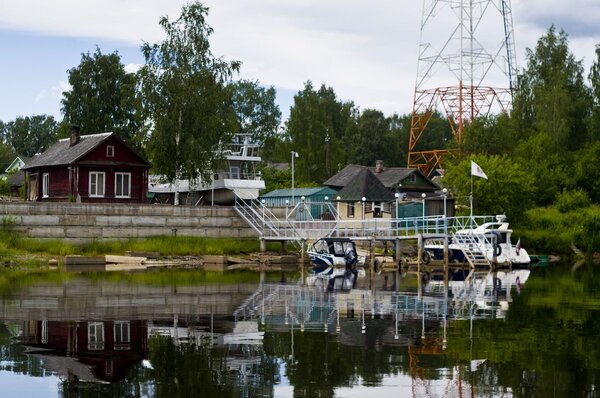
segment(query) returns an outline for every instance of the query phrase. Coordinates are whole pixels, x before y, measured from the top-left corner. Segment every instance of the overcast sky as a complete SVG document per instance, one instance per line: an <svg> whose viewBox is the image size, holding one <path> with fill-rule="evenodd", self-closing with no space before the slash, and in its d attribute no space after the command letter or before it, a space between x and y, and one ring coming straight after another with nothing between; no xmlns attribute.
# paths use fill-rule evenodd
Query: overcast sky
<svg viewBox="0 0 600 398"><path fill-rule="evenodd" d="M423 2L415 0L243 0L205 0L210 9L209 23L215 31L211 41L213 53L226 59L243 61L241 78L259 79L261 84L275 87L282 112L287 116L294 95L307 80L332 86L341 99L354 101L361 109L376 108L387 114L411 112L417 68L418 45ZM160 16L178 17L183 0L0 0L0 120L7 121L21 115L50 114L60 119L60 101L63 91L68 89L67 70L80 64L81 53L95 51L96 44L104 54L117 50L129 69L144 62L139 48L142 41L157 42L163 37L158 23ZM587 69L593 60L595 44L600 43L600 0L513 0L512 5L518 64L522 67L525 61L525 47L533 48L536 42L552 24L565 29L569 35L571 49L579 60L583 58ZM485 34L492 41L502 41L503 33L488 29Z"/></svg>

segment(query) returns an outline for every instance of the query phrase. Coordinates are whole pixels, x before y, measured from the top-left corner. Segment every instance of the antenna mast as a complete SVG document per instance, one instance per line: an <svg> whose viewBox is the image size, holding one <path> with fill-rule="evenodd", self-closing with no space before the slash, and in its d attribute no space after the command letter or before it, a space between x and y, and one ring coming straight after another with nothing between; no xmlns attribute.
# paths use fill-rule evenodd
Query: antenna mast
<svg viewBox="0 0 600 398"><path fill-rule="evenodd" d="M453 134L459 145L462 143L464 125L479 116L495 112L508 112L511 105L516 76L516 64L511 4L509 0L423 0L423 5L417 74L411 123L408 157L408 167L420 169L424 174L431 176L435 169L440 168L443 158L451 152L446 149L421 149L417 144L422 135L427 133L427 125L435 111L439 111L446 115Z"/></svg>

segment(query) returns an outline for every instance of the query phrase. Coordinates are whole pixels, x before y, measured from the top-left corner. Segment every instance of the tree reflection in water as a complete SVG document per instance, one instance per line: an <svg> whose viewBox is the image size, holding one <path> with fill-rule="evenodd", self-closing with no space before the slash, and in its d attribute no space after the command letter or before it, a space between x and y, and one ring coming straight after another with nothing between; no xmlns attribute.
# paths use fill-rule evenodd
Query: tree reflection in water
<svg viewBox="0 0 600 398"><path fill-rule="evenodd" d="M487 318L444 319L434 317L424 320L406 315L397 322L396 315L381 310L366 316L364 323L358 306L342 314L339 321L327 310L311 308L302 319L304 332L292 317L257 312L262 338L247 344L226 342L224 338L237 318L229 316L221 317L221 330L215 332L215 339L206 336L211 321L202 320L200 338L186 340L158 334L147 325L165 325L152 320L137 320L147 344L122 373L113 369L112 383L85 380L73 374L60 374L51 364L51 355L73 359L93 368L100 353L78 351L77 355L55 347L51 353L31 352L31 348L46 348L25 338L30 335L42 336L41 328L29 321L28 335L23 322L0 324L0 369L3 373L43 377L53 374L60 375L59 394L64 397L93 397L104 396L127 397L269 397L274 395L301 397L334 397L346 388L353 388L356 395L378 394L391 382L395 396L519 396L566 396L580 397L595 396L600 375L600 270L589 266L572 273L559 268L535 271L518 293L514 290L508 307ZM199 326L181 315L177 323L182 332ZM120 354L118 349L103 354L115 360ZM474 310L482 314L482 303L475 303ZM322 320L314 326L309 328L311 319ZM115 328L106 320L107 330ZM79 322L84 331L90 326ZM324 328L323 318L331 322ZM135 345L133 328L131 346ZM289 384L290 388L284 391L281 387ZM103 372L94 372L97 379ZM64 321L70 326L75 321Z"/></svg>

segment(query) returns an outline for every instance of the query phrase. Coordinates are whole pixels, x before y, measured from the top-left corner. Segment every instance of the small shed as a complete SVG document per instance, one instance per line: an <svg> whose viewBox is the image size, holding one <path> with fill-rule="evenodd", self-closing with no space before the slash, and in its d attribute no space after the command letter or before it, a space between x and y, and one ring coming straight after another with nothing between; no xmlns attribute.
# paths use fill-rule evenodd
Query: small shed
<svg viewBox="0 0 600 398"><path fill-rule="evenodd" d="M291 209L301 202L303 197L306 205L310 211L310 216L314 219L320 219L324 210L323 203L328 202L334 202L336 195L336 190L329 187L317 187L313 188L278 189L272 191L260 196L259 200L263 201L267 207L283 208L287 207ZM301 217L297 217L299 220Z"/></svg>

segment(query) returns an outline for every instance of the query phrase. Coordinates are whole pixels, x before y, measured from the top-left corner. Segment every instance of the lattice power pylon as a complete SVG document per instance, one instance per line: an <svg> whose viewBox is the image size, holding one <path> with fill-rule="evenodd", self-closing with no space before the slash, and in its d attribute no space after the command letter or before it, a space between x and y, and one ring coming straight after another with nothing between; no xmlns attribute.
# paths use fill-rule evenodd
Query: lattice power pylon
<svg viewBox="0 0 600 398"><path fill-rule="evenodd" d="M423 0L418 66L412 115L408 156L408 167L416 167L429 176L439 167L448 150L420 150L417 144L422 135L427 133L428 122L435 111L439 111L446 115L458 144L462 142L464 125L479 116L494 112L508 112L512 101L512 94L516 77L516 64L511 5L510 0Z"/></svg>

